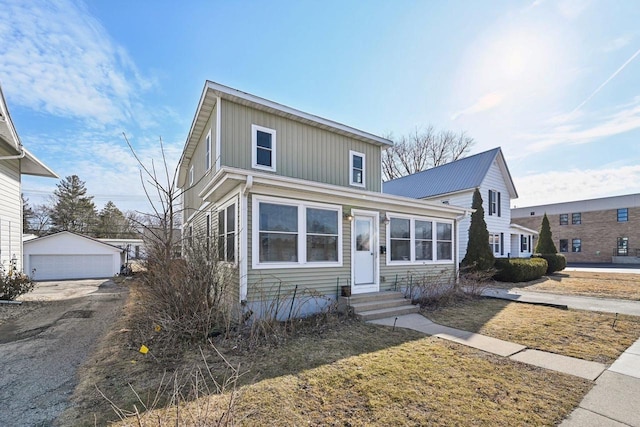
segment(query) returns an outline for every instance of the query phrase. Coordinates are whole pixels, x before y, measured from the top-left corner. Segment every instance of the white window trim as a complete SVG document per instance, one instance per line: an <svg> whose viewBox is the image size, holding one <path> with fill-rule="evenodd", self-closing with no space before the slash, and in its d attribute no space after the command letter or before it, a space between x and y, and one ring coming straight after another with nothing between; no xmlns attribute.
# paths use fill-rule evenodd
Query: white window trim
<svg viewBox="0 0 640 427"><path fill-rule="evenodd" d="M252 269L303 268L318 268L343 267L343 248L342 205L336 205L304 201L260 195L252 195ZM260 262L259 225L259 205L261 202L278 204L289 206L296 206L298 210L298 262ZM306 227L306 208L314 208L337 211L338 220L338 261L315 261L307 262L306 243L307 234Z"/></svg>
<svg viewBox="0 0 640 427"><path fill-rule="evenodd" d="M189 170L189 186L192 186L194 183L194 165L191 165L190 169Z"/></svg>
<svg viewBox="0 0 640 427"><path fill-rule="evenodd" d="M498 250L496 252L495 249L496 245L492 244L491 241L489 242L494 256L499 257L501 256L501 243L500 234L498 233L489 233L490 240L492 238L497 240L497 246Z"/></svg>
<svg viewBox="0 0 640 427"><path fill-rule="evenodd" d="M251 125L252 133L252 168L257 169L268 171L276 172L276 159L277 147L276 130L253 124ZM272 166L270 167L258 164L257 161L257 132L259 131L270 134L272 138L271 160Z"/></svg>
<svg viewBox="0 0 640 427"><path fill-rule="evenodd" d="M366 178L366 157L364 153L357 152L350 149L349 154L349 185L358 187L365 188ZM358 156L362 158L362 183L357 183L353 181L353 171L354 167L353 162L353 156Z"/></svg>
<svg viewBox="0 0 640 427"><path fill-rule="evenodd" d="M234 197L217 206L215 210L216 226L215 233L216 239L215 243L217 252L218 248L218 244L219 232L218 215L220 211L224 210L225 222L225 237L226 235L226 222L227 216L226 209L233 204L236 204L235 211L235 219L234 242L234 261L230 262L225 259L221 259L218 261L231 265L237 265L238 263L239 247L238 249L239 241L238 243L239 230L239 215L237 199ZM225 258L226 258L226 238L225 240Z"/></svg>
<svg viewBox="0 0 640 427"><path fill-rule="evenodd" d="M390 234L391 220L386 226L386 261L387 265L418 265L441 264L454 264L455 244L455 228L452 220L430 217L425 217L387 212L387 218L410 219L410 261L405 261L391 260L391 238ZM432 260L415 260L415 220L422 221L432 222ZM452 227L451 245L452 249L451 254L451 259L447 260L441 260L437 259L437 223L450 224Z"/></svg>
<svg viewBox="0 0 640 427"><path fill-rule="evenodd" d="M205 159L205 171L209 171L212 167L212 163L211 158L212 154L211 147L212 149L211 133L211 129L209 129L208 133L205 139L205 152L206 150Z"/></svg>

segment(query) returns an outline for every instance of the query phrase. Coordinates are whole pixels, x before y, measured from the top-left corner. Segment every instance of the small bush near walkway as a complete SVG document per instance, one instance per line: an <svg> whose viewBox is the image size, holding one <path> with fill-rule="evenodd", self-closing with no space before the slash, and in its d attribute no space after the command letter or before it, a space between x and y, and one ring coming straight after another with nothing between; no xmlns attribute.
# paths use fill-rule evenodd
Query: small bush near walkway
<svg viewBox="0 0 640 427"><path fill-rule="evenodd" d="M26 275L15 270L16 269L11 266L9 272L5 272L4 268L0 265L0 300L6 300L10 301L14 300L19 296L29 292L33 290L36 284Z"/></svg>
<svg viewBox="0 0 640 427"><path fill-rule="evenodd" d="M548 265L546 273L547 275L555 272L564 270L566 267L566 259L563 255L559 254L536 254L532 257L537 258L545 259Z"/></svg>
<svg viewBox="0 0 640 427"><path fill-rule="evenodd" d="M520 258L508 259L502 258L496 260L495 266L498 271L494 277L497 280L505 282L525 282L541 278L547 271L548 264L546 260L542 258Z"/></svg>

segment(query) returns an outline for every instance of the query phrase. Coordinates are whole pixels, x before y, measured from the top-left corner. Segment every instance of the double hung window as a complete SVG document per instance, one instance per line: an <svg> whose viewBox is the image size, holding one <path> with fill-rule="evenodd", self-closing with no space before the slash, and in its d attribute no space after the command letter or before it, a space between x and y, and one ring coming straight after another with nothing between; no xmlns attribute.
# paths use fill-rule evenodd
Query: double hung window
<svg viewBox="0 0 640 427"><path fill-rule="evenodd" d="M494 215L500 217L501 215L501 196L499 191L493 190L488 190L488 213L491 217Z"/></svg>
<svg viewBox="0 0 640 427"><path fill-rule="evenodd" d="M218 210L218 259L230 262L235 262L236 256L236 207L235 202Z"/></svg>
<svg viewBox="0 0 640 427"><path fill-rule="evenodd" d="M568 214L560 214L559 217L559 225L568 225Z"/></svg>
<svg viewBox="0 0 640 427"><path fill-rule="evenodd" d="M276 130L256 125L252 125L252 168L261 169L276 172Z"/></svg>
<svg viewBox="0 0 640 427"><path fill-rule="evenodd" d="M572 213L572 224L575 225L580 225L581 223L581 213Z"/></svg>
<svg viewBox="0 0 640 427"><path fill-rule="evenodd" d="M349 152L350 163L350 167L349 171L350 177L350 185L362 187L365 187L365 154L353 151Z"/></svg>

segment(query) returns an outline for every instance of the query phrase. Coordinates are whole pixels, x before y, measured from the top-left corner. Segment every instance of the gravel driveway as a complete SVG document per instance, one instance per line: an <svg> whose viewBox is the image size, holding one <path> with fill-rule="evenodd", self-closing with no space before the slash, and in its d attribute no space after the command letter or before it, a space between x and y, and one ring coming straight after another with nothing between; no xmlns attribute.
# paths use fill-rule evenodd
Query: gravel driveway
<svg viewBox="0 0 640 427"><path fill-rule="evenodd" d="M107 279L86 285L94 288L88 295L79 283L69 284L58 282L67 291L58 293L62 299L56 299L55 293L50 292L53 282L46 286L41 301L26 301L21 307L0 306L0 318L11 316L0 324L0 359L1 363L0 386L0 426L50 426L64 410L77 382L76 371L95 348L114 320L121 315L126 295L126 288ZM38 295L38 290L24 299L31 300ZM68 291L71 287L78 292Z"/></svg>

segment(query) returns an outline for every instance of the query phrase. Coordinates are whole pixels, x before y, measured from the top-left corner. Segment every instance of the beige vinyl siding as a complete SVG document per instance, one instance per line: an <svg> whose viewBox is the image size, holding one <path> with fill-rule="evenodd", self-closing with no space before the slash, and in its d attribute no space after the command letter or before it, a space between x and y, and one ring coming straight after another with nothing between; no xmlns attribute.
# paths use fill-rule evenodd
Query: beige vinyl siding
<svg viewBox="0 0 640 427"><path fill-rule="evenodd" d="M0 160L0 262L6 269L11 259L15 256L17 263L17 267L20 271L22 267L22 245L21 241L22 237L22 204L20 194L20 183L19 160ZM0 149L0 156L14 154Z"/></svg>
<svg viewBox="0 0 640 427"><path fill-rule="evenodd" d="M214 108L205 128L197 143L194 153L187 167L187 178L185 182L183 197L183 203L184 209L183 218L187 221L191 216L195 214L203 202L198 195L210 180L215 172L216 156L217 158L216 147L216 124L215 126L217 104ZM206 140L209 130L211 130L211 167L207 172L205 159L206 155ZM192 187L189 182L189 171L193 165L194 171L194 183Z"/></svg>
<svg viewBox="0 0 640 427"><path fill-rule="evenodd" d="M381 151L379 146L351 138L310 125L237 104L226 100L222 100L221 120L222 128L221 142L222 148L221 165L252 170L252 136L251 125L253 124L276 130L276 154L275 158L276 174L296 178L349 187L349 150L365 154L366 162L365 190L381 192L381 170L380 161Z"/></svg>
<svg viewBox="0 0 640 427"><path fill-rule="evenodd" d="M343 237L343 267L301 268L259 269L252 269L252 252L248 250L248 281L247 300L252 301L263 301L272 299L277 296L279 286L281 297L290 296L298 284L298 297L308 297L313 294L336 296L337 280L341 286L350 284L351 276L351 253L350 249L351 229L350 222L343 218L341 222ZM252 198L248 196L248 247L252 248Z"/></svg>

